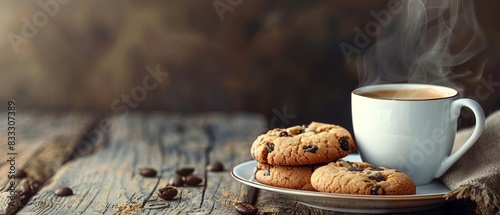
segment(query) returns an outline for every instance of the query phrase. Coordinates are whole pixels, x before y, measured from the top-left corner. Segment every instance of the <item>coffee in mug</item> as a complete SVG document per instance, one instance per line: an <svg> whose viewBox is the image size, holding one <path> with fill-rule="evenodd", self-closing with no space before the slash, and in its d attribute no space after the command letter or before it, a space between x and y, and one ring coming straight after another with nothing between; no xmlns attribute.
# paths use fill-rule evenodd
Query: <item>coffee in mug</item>
<svg viewBox="0 0 500 215"><path fill-rule="evenodd" d="M471 99L459 98L456 90L448 87L423 84L384 84L361 87L354 90L351 95L353 129L355 138L362 160L373 164L373 165L399 169L409 175L418 186L430 183L433 179L441 176L472 146L479 137L484 127L484 113L480 105ZM469 138L458 150L451 154L457 129L457 121L462 107L467 107L473 111L476 121L475 129Z"/></svg>
<svg viewBox="0 0 500 215"><path fill-rule="evenodd" d="M415 100L436 99L448 96L447 95L432 88L425 88L417 90L410 89L394 90L381 90L364 92L359 95L374 98L384 99L407 100Z"/></svg>

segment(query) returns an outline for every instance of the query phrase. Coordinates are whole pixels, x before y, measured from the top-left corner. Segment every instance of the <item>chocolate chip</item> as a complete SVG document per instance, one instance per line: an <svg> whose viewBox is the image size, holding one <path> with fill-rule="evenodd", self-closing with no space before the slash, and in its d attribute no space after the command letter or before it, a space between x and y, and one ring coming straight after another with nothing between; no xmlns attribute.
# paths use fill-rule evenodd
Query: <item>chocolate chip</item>
<svg viewBox="0 0 500 215"><path fill-rule="evenodd" d="M216 172L224 171L224 165L220 162L214 162L206 166L207 171Z"/></svg>
<svg viewBox="0 0 500 215"><path fill-rule="evenodd" d="M376 185L372 187L371 190L371 195L380 195L379 192L380 188L382 188L378 185ZM383 194L383 190L382 193L380 194Z"/></svg>
<svg viewBox="0 0 500 215"><path fill-rule="evenodd" d="M351 150L350 149L350 144L347 138L343 137L338 140L338 141L341 149L345 151Z"/></svg>
<svg viewBox="0 0 500 215"><path fill-rule="evenodd" d="M176 170L175 171L176 174L182 176L186 176L191 175L194 171L195 169L191 167L182 167L184 168L180 168Z"/></svg>
<svg viewBox="0 0 500 215"><path fill-rule="evenodd" d="M199 185L202 181L202 179L196 176L190 175L186 177L185 176L185 181L184 181L186 185L191 186L195 186Z"/></svg>
<svg viewBox="0 0 500 215"><path fill-rule="evenodd" d="M257 214L258 210L255 206L249 203L243 202L239 202L234 205L234 206L237 212L242 215L253 215Z"/></svg>
<svg viewBox="0 0 500 215"><path fill-rule="evenodd" d="M380 167L377 167L372 170L374 171L380 171L384 170Z"/></svg>
<svg viewBox="0 0 500 215"><path fill-rule="evenodd" d="M274 149L275 146L274 143L267 143L266 146L268 153L271 153Z"/></svg>
<svg viewBox="0 0 500 215"><path fill-rule="evenodd" d="M303 148L305 152L309 152L314 153L318 150L318 147L315 145L311 145L313 146L304 146Z"/></svg>
<svg viewBox="0 0 500 215"><path fill-rule="evenodd" d="M54 191L55 195L60 196L66 196L73 195L73 190L68 187L61 187Z"/></svg>
<svg viewBox="0 0 500 215"><path fill-rule="evenodd" d="M16 170L15 175L14 174L15 178L19 179L26 178L28 176L26 172L22 169L18 169L20 170Z"/></svg>
<svg viewBox="0 0 500 215"><path fill-rule="evenodd" d="M378 173L376 174L368 177L372 180L375 180L377 182L384 181L387 179L380 173Z"/></svg>
<svg viewBox="0 0 500 215"><path fill-rule="evenodd" d="M264 176L270 176L270 168L267 168L265 172L264 171Z"/></svg>
<svg viewBox="0 0 500 215"><path fill-rule="evenodd" d="M144 177L156 177L157 173L157 172L154 168L146 167L141 167L143 168L138 168L138 173Z"/></svg>
<svg viewBox="0 0 500 215"><path fill-rule="evenodd" d="M339 160L338 159L338 163L342 164L340 165L344 167L350 167L348 168L352 167L351 163L349 161Z"/></svg>
<svg viewBox="0 0 500 215"><path fill-rule="evenodd" d="M290 135L285 131L283 131L279 133L279 137L287 137Z"/></svg>
<svg viewBox="0 0 500 215"><path fill-rule="evenodd" d="M359 171L360 172L364 170L364 168L355 166L348 168L348 171Z"/></svg>
<svg viewBox="0 0 500 215"><path fill-rule="evenodd" d="M175 197L178 193L178 190L173 187L167 186L169 187L162 188L158 190L158 192L157 196L165 200L170 200Z"/></svg>
<svg viewBox="0 0 500 215"><path fill-rule="evenodd" d="M170 179L168 183L169 186L178 186L176 187L182 186L184 185L184 181L182 177L178 175L176 175Z"/></svg>

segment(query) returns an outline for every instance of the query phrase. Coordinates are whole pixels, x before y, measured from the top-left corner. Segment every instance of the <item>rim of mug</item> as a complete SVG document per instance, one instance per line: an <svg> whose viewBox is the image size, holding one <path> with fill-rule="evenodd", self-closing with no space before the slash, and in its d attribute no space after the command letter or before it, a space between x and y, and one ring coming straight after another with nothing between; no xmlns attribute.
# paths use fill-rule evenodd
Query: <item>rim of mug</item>
<svg viewBox="0 0 500 215"><path fill-rule="evenodd" d="M458 96L458 91L450 87L443 86L439 85L426 84L404 83L395 83L391 84L380 84L370 85L359 87L350 92L354 95L367 98L374 99L382 100L403 101L420 101L439 100L452 98ZM411 89L432 88L436 89L441 92L445 92L446 96L441 97L437 98L413 99L405 99L381 98L377 98L361 95L361 93L376 90L386 90L384 89L390 90L395 88L393 87L400 87L405 85L405 89Z"/></svg>

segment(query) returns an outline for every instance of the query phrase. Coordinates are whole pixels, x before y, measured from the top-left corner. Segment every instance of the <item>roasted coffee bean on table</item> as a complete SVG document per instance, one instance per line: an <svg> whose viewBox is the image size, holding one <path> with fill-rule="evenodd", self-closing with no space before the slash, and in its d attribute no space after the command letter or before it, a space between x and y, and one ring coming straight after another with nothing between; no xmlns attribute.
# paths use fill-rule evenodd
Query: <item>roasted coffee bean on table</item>
<svg viewBox="0 0 500 215"><path fill-rule="evenodd" d="M177 189L173 187L167 186L167 187L159 189L157 194L159 198L161 198L165 200L170 200L175 197L178 193L178 191Z"/></svg>
<svg viewBox="0 0 500 215"><path fill-rule="evenodd" d="M138 173L144 177L156 177L157 173L157 172L154 168L146 167L140 167L142 168L138 168Z"/></svg>
<svg viewBox="0 0 500 215"><path fill-rule="evenodd" d="M20 189L18 190L20 190L19 194L22 195L24 195L26 197L31 197L35 192L32 188L31 184L27 181L24 182L20 184Z"/></svg>
<svg viewBox="0 0 500 215"><path fill-rule="evenodd" d="M207 171L216 172L224 171L224 165L220 162L215 162L211 163L206 167Z"/></svg>
<svg viewBox="0 0 500 215"><path fill-rule="evenodd" d="M25 178L29 175L22 169L18 169L17 171L16 169L15 175L14 175L16 179L20 179Z"/></svg>
<svg viewBox="0 0 500 215"><path fill-rule="evenodd" d="M196 186L200 184L203 180L200 178L196 176L191 175L186 177L185 178L185 184L189 186Z"/></svg>
<svg viewBox="0 0 500 215"><path fill-rule="evenodd" d="M73 195L73 190L68 187L61 187L54 191L55 195L60 196L66 196Z"/></svg>
<svg viewBox="0 0 500 215"><path fill-rule="evenodd" d="M175 171L176 174L182 176L186 176L191 175L194 171L195 169L191 167L182 167L184 168L180 168L176 170Z"/></svg>
<svg viewBox="0 0 500 215"><path fill-rule="evenodd" d="M235 204L234 207L239 214L246 215L252 215L257 214L258 210L255 206L249 203L243 202L239 202Z"/></svg>
<svg viewBox="0 0 500 215"><path fill-rule="evenodd" d="M170 186L175 186L180 187L178 186L183 186L185 182L184 181L182 177L178 175L173 176L169 181L168 184Z"/></svg>

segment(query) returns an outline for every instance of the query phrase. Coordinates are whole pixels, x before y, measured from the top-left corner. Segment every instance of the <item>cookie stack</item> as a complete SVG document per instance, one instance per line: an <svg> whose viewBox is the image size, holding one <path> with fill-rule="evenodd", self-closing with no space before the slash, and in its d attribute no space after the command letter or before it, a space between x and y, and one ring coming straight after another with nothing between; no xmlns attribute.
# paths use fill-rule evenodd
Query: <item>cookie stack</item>
<svg viewBox="0 0 500 215"><path fill-rule="evenodd" d="M375 167L369 163L345 161L341 159L356 149L352 136L345 128L336 125L317 122L313 122L307 126L295 126L287 128L275 128L262 135L258 136L251 148L251 156L258 162L254 171L254 178L264 184L285 188L303 190L348 194L391 195L411 195L416 193L416 186L408 176L398 170L381 167Z"/></svg>
<svg viewBox="0 0 500 215"><path fill-rule="evenodd" d="M296 126L288 128L275 128L260 136L255 140L251 148L251 156L259 162L255 168L254 175L257 180L264 184L292 189L309 190L315 190L311 184L310 177L315 169L328 163L337 160L346 156L356 149L354 142L350 133L341 126L317 122L313 122L307 126Z"/></svg>

